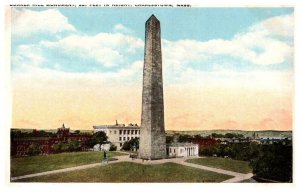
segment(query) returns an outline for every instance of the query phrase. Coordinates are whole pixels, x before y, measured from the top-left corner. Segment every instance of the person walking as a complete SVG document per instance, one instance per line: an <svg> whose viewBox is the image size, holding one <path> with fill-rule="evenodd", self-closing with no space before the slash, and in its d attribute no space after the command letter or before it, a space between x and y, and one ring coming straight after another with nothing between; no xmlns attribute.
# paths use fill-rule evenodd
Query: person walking
<svg viewBox="0 0 300 193"><path fill-rule="evenodd" d="M108 163L107 153L105 149L104 151L104 162L107 162Z"/></svg>

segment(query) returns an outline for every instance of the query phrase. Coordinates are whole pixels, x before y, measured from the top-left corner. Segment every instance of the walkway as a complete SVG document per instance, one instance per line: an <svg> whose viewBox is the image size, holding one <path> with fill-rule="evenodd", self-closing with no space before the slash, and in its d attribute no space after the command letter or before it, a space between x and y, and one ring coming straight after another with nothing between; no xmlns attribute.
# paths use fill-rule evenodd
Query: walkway
<svg viewBox="0 0 300 193"><path fill-rule="evenodd" d="M120 156L114 157L118 159L119 160L111 161L109 163L130 162L148 165L155 164L161 164L171 162L179 164L190 167L198 168L199 169L206 170L222 174L233 176L234 177L222 182L224 183L230 183L239 182L250 178L254 175L252 173L244 174L230 171L211 167L196 164L185 162L185 160L193 158L194 157L184 158L174 158L170 159L154 160L150 161L138 159L133 159L129 158L129 155L123 155L125 156ZM89 164L85 165L55 170L32 174L21 176L15 177L11 177L11 181L14 181L22 179L40 176L59 173L85 169L92 168L94 167L107 165L108 164L103 162L101 163Z"/></svg>
<svg viewBox="0 0 300 193"><path fill-rule="evenodd" d="M96 164L91 164L79 166L67 168L55 170L49 171L38 173L31 174L15 177L11 177L11 181L14 181L22 179L34 177L47 175L66 172L72 171L85 169L92 168L97 166L101 166L106 164L108 163L94 163Z"/></svg>
<svg viewBox="0 0 300 193"><path fill-rule="evenodd" d="M239 182L250 178L254 175L251 173L245 174L231 171L215 168L201 165L185 162L187 159L198 158L202 158L200 157L190 157L166 159L158 160L147 161L143 161L140 159L136 159L132 160L129 156L118 156L117 159L121 162L132 162L142 164L160 164L164 163L171 162L179 164L186 166L200 169L227 175L233 176L233 178L232 178L222 182L225 183L232 183Z"/></svg>

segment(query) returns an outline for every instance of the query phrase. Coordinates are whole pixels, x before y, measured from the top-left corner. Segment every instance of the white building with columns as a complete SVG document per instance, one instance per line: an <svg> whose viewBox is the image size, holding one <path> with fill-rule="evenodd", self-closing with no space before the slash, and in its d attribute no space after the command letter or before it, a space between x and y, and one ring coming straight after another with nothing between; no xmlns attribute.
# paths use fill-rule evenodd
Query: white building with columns
<svg viewBox="0 0 300 193"><path fill-rule="evenodd" d="M197 144L189 143L172 143L167 145L167 153L169 157L185 157L198 156L198 146Z"/></svg>
<svg viewBox="0 0 300 193"><path fill-rule="evenodd" d="M117 147L117 150L120 150L125 142L130 140L134 138L140 138L140 127L136 124L131 124L131 123L127 125L123 124L119 124L116 120L116 124L112 125L101 125L93 126L94 130L93 132L95 133L101 131L105 132L108 138L108 142L109 141Z"/></svg>

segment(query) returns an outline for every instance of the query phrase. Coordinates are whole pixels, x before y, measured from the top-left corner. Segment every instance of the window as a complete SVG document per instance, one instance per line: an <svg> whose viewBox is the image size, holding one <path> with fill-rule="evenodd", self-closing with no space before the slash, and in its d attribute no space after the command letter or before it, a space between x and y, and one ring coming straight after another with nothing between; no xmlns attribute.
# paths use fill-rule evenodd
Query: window
<svg viewBox="0 0 300 193"><path fill-rule="evenodd" d="M122 134L122 130L119 130L119 134L121 135Z"/></svg>
<svg viewBox="0 0 300 193"><path fill-rule="evenodd" d="M135 134L137 134L137 130L135 130Z"/></svg>
<svg viewBox="0 0 300 193"><path fill-rule="evenodd" d="M175 147L174 149L174 154L175 152Z"/></svg>
<svg viewBox="0 0 300 193"><path fill-rule="evenodd" d="M129 136L128 138L127 136L127 140L130 140Z"/></svg>
<svg viewBox="0 0 300 193"><path fill-rule="evenodd" d="M139 133L140 135L140 131L139 129Z"/></svg>
<svg viewBox="0 0 300 193"><path fill-rule="evenodd" d="M119 141L122 141L122 137L119 137Z"/></svg>
<svg viewBox="0 0 300 193"><path fill-rule="evenodd" d="M131 130L131 134L134 134L134 130Z"/></svg>
<svg viewBox="0 0 300 193"><path fill-rule="evenodd" d="M111 134L112 132L113 131L108 132Z"/></svg>
<svg viewBox="0 0 300 193"><path fill-rule="evenodd" d="M133 137L130 138L133 139Z"/></svg>
<svg viewBox="0 0 300 193"><path fill-rule="evenodd" d="M126 137L123 137L123 141L126 141Z"/></svg>
<svg viewBox="0 0 300 193"><path fill-rule="evenodd" d="M130 130L129 131L128 129L127 134L130 134Z"/></svg>
<svg viewBox="0 0 300 193"><path fill-rule="evenodd" d="M120 143L120 147L122 147L122 145L124 144Z"/></svg>
<svg viewBox="0 0 300 193"><path fill-rule="evenodd" d="M115 130L114 133L115 134L118 132Z"/></svg>

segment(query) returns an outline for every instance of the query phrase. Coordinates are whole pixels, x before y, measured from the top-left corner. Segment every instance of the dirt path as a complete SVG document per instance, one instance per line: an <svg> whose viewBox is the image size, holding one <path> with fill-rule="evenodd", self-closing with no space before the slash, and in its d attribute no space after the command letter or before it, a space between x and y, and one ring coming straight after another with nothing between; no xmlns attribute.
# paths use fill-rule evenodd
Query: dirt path
<svg viewBox="0 0 300 193"><path fill-rule="evenodd" d="M22 179L40 176L59 173L85 169L91 168L99 166L103 166L112 163L126 162L130 162L142 164L146 165L157 164L167 163L170 162L180 164L185 166L192 167L204 170L206 170L222 174L233 176L233 178L232 178L222 182L226 183L230 183L239 182L250 178L254 175L252 173L244 174L230 171L211 167L185 162L185 160L193 158L194 157L184 158L174 158L170 159L154 160L150 161L138 159L133 159L129 158L129 155L126 155L122 156L115 156L119 160L111 161L108 163L104 162L100 163L90 164L79 166L68 168L55 170L32 174L15 177L11 177L11 181L14 181Z"/></svg>

